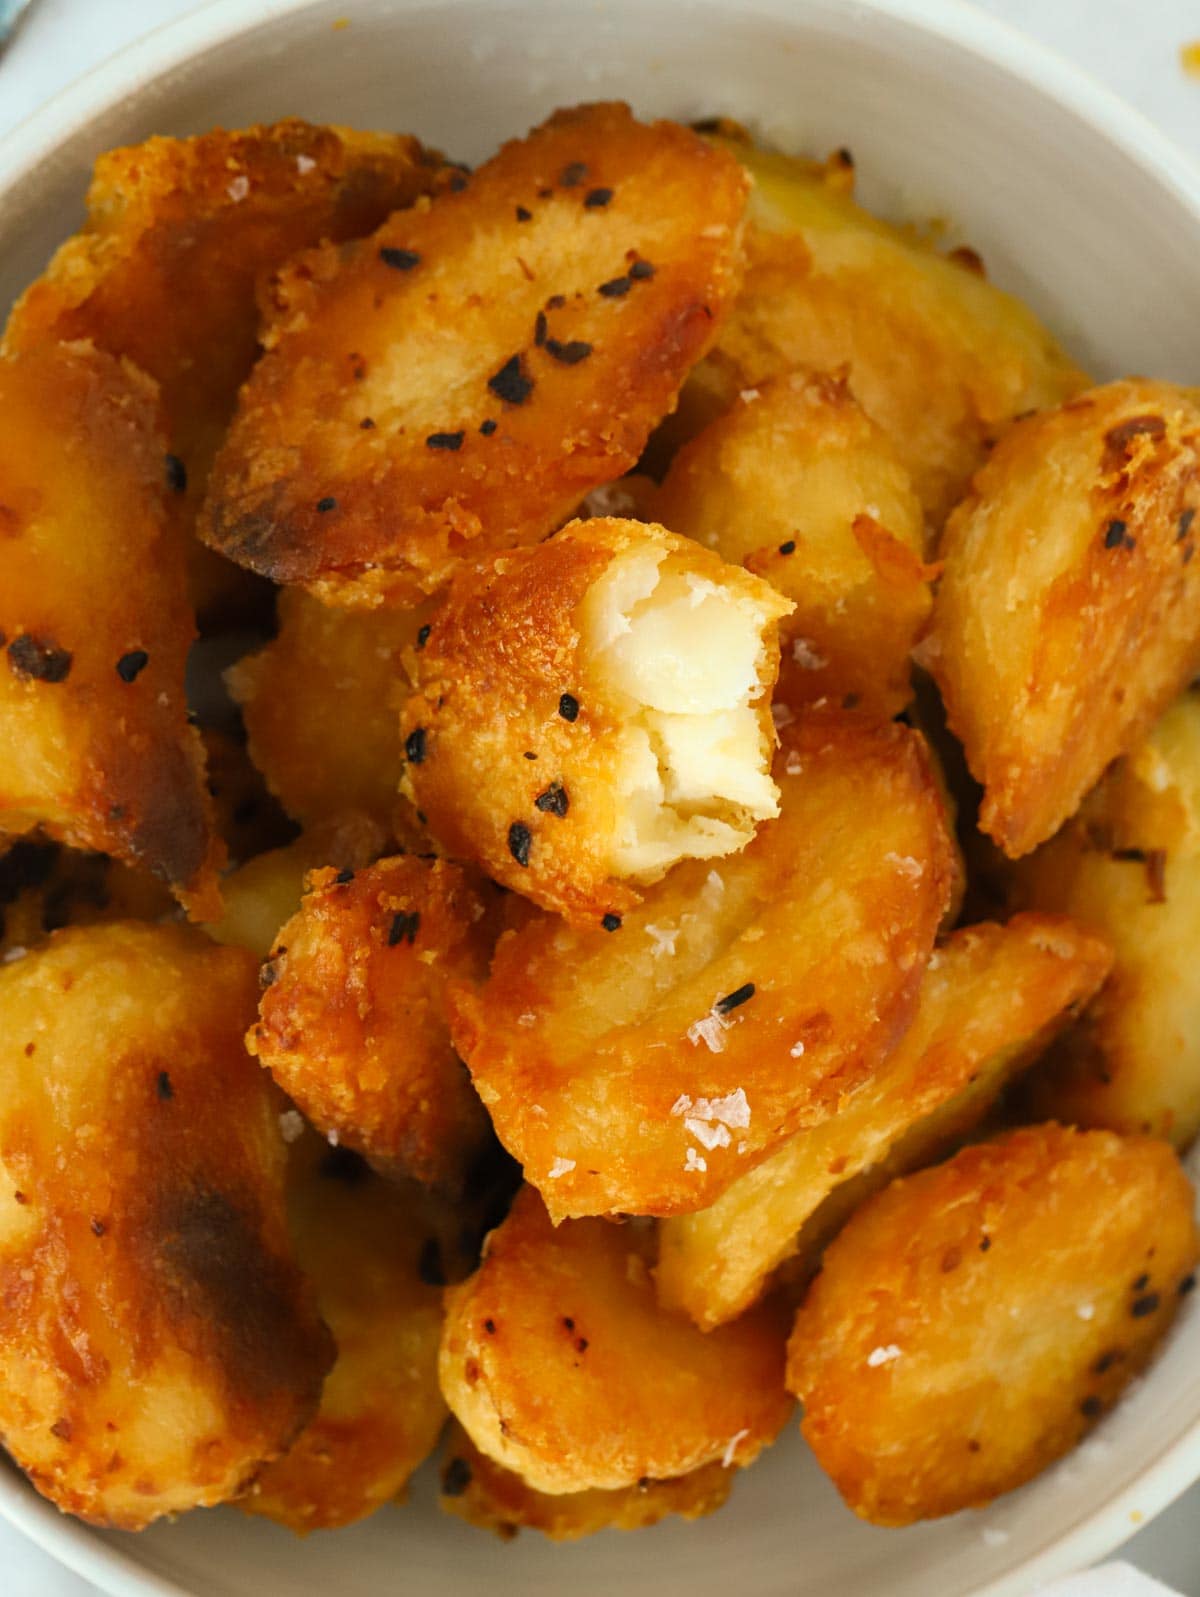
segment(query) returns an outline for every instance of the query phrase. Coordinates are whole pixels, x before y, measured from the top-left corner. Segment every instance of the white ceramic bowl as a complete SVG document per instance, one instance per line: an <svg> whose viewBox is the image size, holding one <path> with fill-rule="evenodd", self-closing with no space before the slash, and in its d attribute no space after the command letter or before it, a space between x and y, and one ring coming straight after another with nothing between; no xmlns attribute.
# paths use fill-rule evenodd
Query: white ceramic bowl
<svg viewBox="0 0 1200 1597"><path fill-rule="evenodd" d="M727 112L796 151L850 145L858 159L866 200L896 214L948 217L982 252L994 277L1026 296L1095 371L1200 379L1200 177L1135 113L1045 52L954 0L353 0L219 0L122 53L0 142L0 308L15 295L79 218L87 170L99 150L145 137L292 115L412 131L471 161L559 104L600 97L626 97L641 111L682 117ZM406 1512L385 1511L357 1529L300 1540L229 1510L197 1514L138 1536L93 1532L62 1517L0 1464L0 1512L105 1590L127 1594L183 1592L212 1597L373 1597L383 1590L439 1597L452 1594L695 1597L816 1593L848 1597L1010 1597L1103 1555L1200 1475L1200 1303L1193 1302L1154 1371L1073 1459L987 1511L903 1531L878 1531L852 1519L792 1434L738 1483L731 1506L708 1521L555 1548L531 1534L509 1548L436 1513L428 1471Z"/></svg>

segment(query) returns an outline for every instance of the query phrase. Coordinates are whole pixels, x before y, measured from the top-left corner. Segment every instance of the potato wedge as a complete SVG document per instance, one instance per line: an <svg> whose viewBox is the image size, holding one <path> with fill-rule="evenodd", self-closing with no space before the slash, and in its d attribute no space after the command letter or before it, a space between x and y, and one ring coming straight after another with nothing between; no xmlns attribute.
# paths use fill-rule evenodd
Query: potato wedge
<svg viewBox="0 0 1200 1597"><path fill-rule="evenodd" d="M635 1530L651 1526L674 1514L689 1522L714 1512L727 1502L735 1471L716 1461L675 1479L646 1481L622 1488L551 1494L534 1490L519 1475L503 1467L476 1448L458 1422L452 1423L442 1453L440 1505L444 1511L510 1541L522 1529L536 1529L553 1541L573 1541L605 1529Z"/></svg>
<svg viewBox="0 0 1200 1597"><path fill-rule="evenodd" d="M203 534L214 548L279 582L304 584L325 601L370 607L385 600L411 604L443 587L462 558L536 542L568 517L587 492L632 468L654 423L671 408L688 370L708 349L738 284L740 230L748 182L735 160L674 123L638 124L621 104L559 112L526 139L509 143L456 191L393 217L357 250L324 250L283 276L276 289L276 317L212 477Z"/></svg>
<svg viewBox="0 0 1200 1597"><path fill-rule="evenodd" d="M778 666L776 622L789 606L766 583L654 524L598 518L573 522L547 543L488 561L459 577L413 660L414 691L403 709L404 787L444 852L479 862L491 876L580 925L596 924L638 902L635 884L657 880L680 859L726 856L750 841L757 823L778 813L778 793L769 773L774 737L769 701Z"/></svg>
<svg viewBox="0 0 1200 1597"><path fill-rule="evenodd" d="M788 1386L804 1401L803 1433L850 1508L875 1524L901 1525L983 1504L1028 1480L1076 1444L1152 1355L1190 1286L1200 1247L1193 1217L1193 1192L1171 1149L1160 1141L1050 1126L1029 1127L963 1151L948 1163L894 1184L859 1211L831 1247L798 1315L789 1346Z"/></svg>
<svg viewBox="0 0 1200 1597"><path fill-rule="evenodd" d="M1193 517L1200 502L1200 391L1131 379L1092 390L1059 409L1016 424L1002 440L947 525L941 549L944 572L922 657L941 687L951 728L962 741L972 773L984 788L979 825L1012 858L1024 855L1059 829L1112 759L1130 750L1200 666L1200 568L1191 567Z"/></svg>
<svg viewBox="0 0 1200 1597"><path fill-rule="evenodd" d="M136 871L101 853L73 851L35 836L14 840L0 856L0 955L23 953L60 928L121 919L157 920L171 915L175 905L166 887L144 872Z"/></svg>
<svg viewBox="0 0 1200 1597"><path fill-rule="evenodd" d="M728 411L677 454L653 506L659 521L768 579L796 608L781 624L783 670L789 673L789 698L856 702L884 714L898 713L911 697L909 654L931 609L930 568L923 563L925 531L922 508L890 442L860 408L842 377L796 373L768 380L743 392Z"/></svg>
<svg viewBox="0 0 1200 1597"><path fill-rule="evenodd" d="M83 343L0 361L0 537L4 551L0 603L0 635L8 648L0 669L0 835L19 835L37 827L79 849L105 851L168 882L192 916L220 913L216 873L224 855L214 830L199 736L188 724L183 672L194 630L178 541L171 535L162 425L154 384L131 368Z"/></svg>
<svg viewBox="0 0 1200 1597"><path fill-rule="evenodd" d="M756 1168L739 1178L709 1209L663 1222L656 1279L661 1303L687 1312L705 1329L738 1315L761 1294L775 1268L797 1251L803 1229L837 1188L878 1164L918 1125L968 1095L978 1118L1007 1082L1031 1061L1101 984L1112 960L1107 944L1058 916L1025 915L1005 925L979 925L957 931L929 960L912 1026L877 1075L832 1119L794 1136Z"/></svg>
<svg viewBox="0 0 1200 1597"><path fill-rule="evenodd" d="M650 1228L583 1219L554 1227L538 1194L526 1186L491 1239L479 1271L448 1293L439 1367L443 1395L476 1446L537 1491L556 1494L629 1488L641 1480L679 1477L717 1461L747 1465L781 1430L792 1405L782 1386L783 1335L779 1310L766 1306L705 1336L688 1321L658 1308L648 1267L654 1255Z"/></svg>
<svg viewBox="0 0 1200 1597"><path fill-rule="evenodd" d="M454 980L479 981L486 975L491 944L484 901L460 866L405 855L379 861L357 873L329 868L312 872L300 911L284 925L263 977L268 983L246 1045L319 1130L361 1153L385 1175L407 1175L457 1191L489 1138L488 1117L451 1042L446 1008L448 984Z"/></svg>
<svg viewBox="0 0 1200 1597"><path fill-rule="evenodd" d="M333 1350L290 1252L284 1202L285 1153L275 1095L240 1043L256 1002L256 962L247 953L217 948L198 931L128 922L59 932L48 945L0 969L0 1320L0 1428L8 1451L44 1496L90 1522L136 1530L161 1515L230 1499L263 1462L282 1453L316 1406Z"/></svg>
<svg viewBox="0 0 1200 1597"><path fill-rule="evenodd" d="M919 737L905 726L834 713L811 715L785 728L775 768L783 809L746 850L713 872L705 861L680 866L613 930L573 931L546 917L500 940L487 984L455 994L453 1034L502 1142L523 1166L555 1218L592 1213L675 1214L703 1208L788 1136L838 1113L872 1077L912 1018L921 977L952 884L952 858L940 804Z"/></svg>

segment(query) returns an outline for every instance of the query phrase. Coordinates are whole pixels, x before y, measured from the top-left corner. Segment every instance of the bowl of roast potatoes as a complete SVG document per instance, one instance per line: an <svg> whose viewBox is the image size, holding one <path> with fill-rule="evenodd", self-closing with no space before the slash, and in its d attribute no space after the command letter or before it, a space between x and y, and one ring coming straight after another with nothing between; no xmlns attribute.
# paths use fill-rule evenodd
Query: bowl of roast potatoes
<svg viewBox="0 0 1200 1597"><path fill-rule="evenodd" d="M865 206L872 135L872 106L842 98L809 138L788 137L708 68L704 97L653 93L604 29L591 78L558 67L574 6L547 24L549 70L480 107L446 105L432 126L380 73L372 22L404 39L404 12L338 18L310 4L276 21L286 99L220 5L174 126L168 98L126 139L75 129L93 162L83 214L40 218L57 245L15 283L0 350L0 1416L8 1511L116 1591L144 1565L194 1591L360 1589L409 1564L415 1590L718 1589L740 1568L753 1591L801 1591L804 1559L840 1592L1021 1590L1050 1530L1077 1563L1135 1527L1138 1478L1174 1446L1146 1512L1195 1475L1198 1396L1175 1398L1200 1245L1184 1157L1200 1126L1200 393L1194 347L1142 374L1079 304L1063 328L1041 310L1102 264L1068 250L1038 308L998 283L966 217ZM476 45L460 96L538 29L530 6L512 38L488 38L486 14L455 5L410 21L417 44L456 12ZM236 120L205 115L202 89L237 57ZM326 52L341 96L312 87L286 51L312 66ZM1132 1415L1157 1392L1161 1446ZM680 27L683 6L659 4L641 27Z"/></svg>

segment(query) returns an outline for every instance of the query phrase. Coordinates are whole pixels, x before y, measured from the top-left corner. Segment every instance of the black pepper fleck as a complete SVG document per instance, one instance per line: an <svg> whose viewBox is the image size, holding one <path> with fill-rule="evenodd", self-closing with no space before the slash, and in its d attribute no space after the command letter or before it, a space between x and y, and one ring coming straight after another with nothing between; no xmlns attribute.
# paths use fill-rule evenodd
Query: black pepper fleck
<svg viewBox="0 0 1200 1597"><path fill-rule="evenodd" d="M1134 1300L1130 1311L1133 1318L1143 1318L1155 1312L1159 1306L1159 1295L1155 1293L1148 1293Z"/></svg>
<svg viewBox="0 0 1200 1597"><path fill-rule="evenodd" d="M587 1350L589 1343L587 1338L581 1336L575 1340L575 1347L578 1352L582 1354Z"/></svg>
<svg viewBox="0 0 1200 1597"><path fill-rule="evenodd" d="M463 1495L471 1484L472 1472L469 1461L460 1456L449 1461L443 1473L442 1482L442 1494L448 1497L458 1497Z"/></svg>
<svg viewBox="0 0 1200 1597"><path fill-rule="evenodd" d="M569 806L569 798L566 790L561 783L555 782L535 798L535 806L540 812L554 815L560 818L567 816Z"/></svg>
<svg viewBox="0 0 1200 1597"><path fill-rule="evenodd" d="M158 1073L156 1087L158 1098L164 1102L173 1099L174 1093L168 1072L164 1070Z"/></svg>
<svg viewBox="0 0 1200 1597"><path fill-rule="evenodd" d="M532 841L532 835L528 827L517 820L510 825L507 838L509 850L515 861L524 868L528 868Z"/></svg>
<svg viewBox="0 0 1200 1597"><path fill-rule="evenodd" d="M448 185L451 192L456 193L462 193L467 187L467 177L460 172L456 172L451 177Z"/></svg>
<svg viewBox="0 0 1200 1597"><path fill-rule="evenodd" d="M566 1330L570 1332L573 1332L575 1328L575 1322L573 1318L569 1316L564 1316L562 1322Z"/></svg>
<svg viewBox="0 0 1200 1597"><path fill-rule="evenodd" d="M564 167L559 176L559 184L563 187L575 187L582 183L586 177L588 169L586 163L577 161L570 163Z"/></svg>
<svg viewBox="0 0 1200 1597"><path fill-rule="evenodd" d="M794 553L796 548L796 543L794 539L788 539L779 546L778 552L782 555L786 556Z"/></svg>
<svg viewBox="0 0 1200 1597"><path fill-rule="evenodd" d="M601 925L606 932L614 932L620 928L622 924L622 918L618 915L612 912L606 912L601 920Z"/></svg>
<svg viewBox="0 0 1200 1597"><path fill-rule="evenodd" d="M588 191L584 199L584 207L589 208L602 208L608 205L613 197L613 189L606 187L597 187Z"/></svg>
<svg viewBox="0 0 1200 1597"><path fill-rule="evenodd" d="M985 1235L981 1240L979 1244L979 1250L982 1252L987 1252L992 1245L990 1236Z"/></svg>
<svg viewBox="0 0 1200 1597"><path fill-rule="evenodd" d="M1196 514L1195 508L1189 507L1180 514L1177 525L1177 541L1182 541L1189 532Z"/></svg>
<svg viewBox="0 0 1200 1597"><path fill-rule="evenodd" d="M165 476L168 489L175 493L182 494L186 492L188 481L187 469L181 458L171 453L166 453L164 457Z"/></svg>
<svg viewBox="0 0 1200 1597"><path fill-rule="evenodd" d="M405 741L405 755L408 762L417 765L423 763L426 757L427 749L427 735L425 727L418 727L409 733Z"/></svg>
<svg viewBox="0 0 1200 1597"><path fill-rule="evenodd" d="M1098 1375L1104 1374L1116 1364L1122 1355L1116 1350L1109 1350L1100 1355L1093 1367L1094 1372Z"/></svg>
<svg viewBox="0 0 1200 1597"><path fill-rule="evenodd" d="M487 380L488 389L505 403L514 406L519 406L529 398L534 386L534 381L525 374L520 354L514 354Z"/></svg>
<svg viewBox="0 0 1200 1597"><path fill-rule="evenodd" d="M428 448L436 450L458 451L461 447L464 439L464 432L460 430L452 432L436 432L428 436L425 441Z"/></svg>
<svg viewBox="0 0 1200 1597"><path fill-rule="evenodd" d="M72 653L51 641L26 633L15 637L8 646L9 665L18 676L51 684L61 683L69 674L73 659Z"/></svg>
<svg viewBox="0 0 1200 1597"><path fill-rule="evenodd" d="M559 716L569 722L575 722L580 712L580 706L578 701L571 693L563 693L560 697L558 709Z"/></svg>
<svg viewBox="0 0 1200 1597"><path fill-rule="evenodd" d="M529 761L536 761L538 757L535 751L525 751L523 755L524 758Z"/></svg>
<svg viewBox="0 0 1200 1597"><path fill-rule="evenodd" d="M317 513L325 514L337 508L337 501L335 497L331 496L326 496L318 500L316 506Z"/></svg>
<svg viewBox="0 0 1200 1597"><path fill-rule="evenodd" d="M495 433L498 424L494 419L488 418L483 421L480 426L479 431L483 436L490 436Z"/></svg>
<svg viewBox="0 0 1200 1597"><path fill-rule="evenodd" d="M631 278L626 275L608 280L598 286L597 291L602 297L615 298L622 297L628 293L632 285Z"/></svg>
<svg viewBox="0 0 1200 1597"><path fill-rule="evenodd" d="M545 344L547 337L548 324L544 310L539 310L535 319L535 332L534 337L535 345L539 347Z"/></svg>
<svg viewBox="0 0 1200 1597"><path fill-rule="evenodd" d="M355 877L354 869L344 868L337 872L334 881L336 885L347 885L353 881Z"/></svg>
<svg viewBox="0 0 1200 1597"><path fill-rule="evenodd" d="M418 253L408 249L396 247L382 247L379 251L380 258L388 267L403 271L409 271L416 267L420 262L421 257Z"/></svg>
<svg viewBox="0 0 1200 1597"><path fill-rule="evenodd" d="M360 430L370 430L374 429L376 424L372 418L368 416L361 419L359 426Z"/></svg>
<svg viewBox="0 0 1200 1597"><path fill-rule="evenodd" d="M416 636L416 650L424 650L431 632L431 624L423 624L419 629Z"/></svg>
<svg viewBox="0 0 1200 1597"><path fill-rule="evenodd" d="M587 358L593 352L593 345L583 340L572 340L564 342L551 338L545 341L546 352L555 360L566 365L575 365Z"/></svg>
<svg viewBox="0 0 1200 1597"><path fill-rule="evenodd" d="M753 997L756 991L755 983L748 982L716 1002L714 1006L715 1012L721 1015L727 1014Z"/></svg>
<svg viewBox="0 0 1200 1597"><path fill-rule="evenodd" d="M149 656L146 650L136 649L127 652L121 656L116 665L116 672L124 683L132 683L140 674L149 662Z"/></svg>
<svg viewBox="0 0 1200 1597"><path fill-rule="evenodd" d="M1143 1290L1149 1285L1150 1277L1148 1273L1142 1273L1133 1281L1131 1290L1135 1292L1139 1292Z"/></svg>
<svg viewBox="0 0 1200 1597"><path fill-rule="evenodd" d="M515 210L516 220L519 222L526 222L532 219L532 212L522 205L517 205Z"/></svg>
<svg viewBox="0 0 1200 1597"><path fill-rule="evenodd" d="M1192 1292L1195 1288L1197 1279L1194 1272L1185 1276L1180 1282L1177 1290L1180 1296L1185 1296Z"/></svg>
<svg viewBox="0 0 1200 1597"><path fill-rule="evenodd" d="M1123 520L1113 519L1107 525L1104 536L1104 544L1106 549L1114 549L1121 546L1125 538L1128 525Z"/></svg>
<svg viewBox="0 0 1200 1597"><path fill-rule="evenodd" d="M1086 1418L1093 1419L1100 1417L1103 1413L1104 1406L1102 1401L1098 1396L1090 1395L1081 1400L1080 1408L1081 1412Z"/></svg>
<svg viewBox="0 0 1200 1597"><path fill-rule="evenodd" d="M93 1218L91 1222L91 1229L94 1235L101 1238L106 1232L106 1227L103 1221L97 1218Z"/></svg>
<svg viewBox="0 0 1200 1597"><path fill-rule="evenodd" d="M423 1284L433 1287L441 1287L446 1285L446 1279L439 1240L435 1237L429 1237L422 1245L418 1259L418 1275Z"/></svg>
<svg viewBox="0 0 1200 1597"><path fill-rule="evenodd" d="M640 259L635 261L630 265L628 275L633 281L645 281L655 276L655 267L648 261Z"/></svg>
<svg viewBox="0 0 1200 1597"><path fill-rule="evenodd" d="M410 913L399 912L394 915L388 933L387 942L389 947L394 947L404 941L413 946L420 923L420 912L414 911Z"/></svg>

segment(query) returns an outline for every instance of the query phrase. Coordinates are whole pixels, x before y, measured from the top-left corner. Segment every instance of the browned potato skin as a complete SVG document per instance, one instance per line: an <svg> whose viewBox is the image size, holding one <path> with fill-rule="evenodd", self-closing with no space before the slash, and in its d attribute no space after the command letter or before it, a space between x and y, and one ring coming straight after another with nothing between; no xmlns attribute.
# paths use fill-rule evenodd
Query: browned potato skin
<svg viewBox="0 0 1200 1597"><path fill-rule="evenodd" d="M671 408L688 369L705 353L738 286L740 228L748 182L736 162L675 123L638 124L621 104L561 111L525 139L508 143L464 184L390 220L357 250L326 250L301 263L276 286L277 315L213 475L202 534L215 549L280 582L304 584L329 602L369 606L385 601L412 604L443 587L462 558L536 542L568 517L586 492L632 468L654 423ZM489 391L488 382L516 357L532 390ZM387 265L384 250L420 258L406 270ZM427 438L461 433L458 447L430 447ZM624 296L599 294L601 283L628 281ZM629 282L625 275L639 258L654 272ZM544 342L537 343L539 311L547 317ZM587 199L611 188L608 204Z"/></svg>
<svg viewBox="0 0 1200 1597"><path fill-rule="evenodd" d="M9 352L85 337L113 355L128 357L161 384L172 448L188 472L184 519L190 529L202 501L209 467L234 409L236 394L258 355L257 280L304 248L361 236L436 184L441 163L411 138L315 126L295 119L233 132L218 129L190 139L153 138L140 145L112 150L98 159L88 197L88 223L64 245L12 311L2 346ZM197 548L191 557L193 598L206 618L252 601L246 577Z"/></svg>
<svg viewBox="0 0 1200 1597"><path fill-rule="evenodd" d="M452 1032L504 1146L518 1159L556 1217L601 1213L676 1214L703 1208L788 1136L834 1115L873 1074L912 1020L922 972L954 880L951 846L922 740L905 726L846 714L813 712L783 729L775 769L783 810L742 853L719 863L719 890L706 887L710 861L679 865L612 934L598 928L576 931L546 917L500 939L486 986L454 993ZM728 1144L700 1152L706 1168L696 1168L681 1100L721 1099L741 1087L750 1109L749 1124L734 1129ZM720 999L754 982L754 996L730 1012L718 1053L687 1033ZM652 927L677 934L674 955L655 958Z"/></svg>
<svg viewBox="0 0 1200 1597"><path fill-rule="evenodd" d="M635 1530L653 1526L672 1514L691 1522L716 1511L727 1501L735 1473L717 1461L676 1479L653 1480L613 1490L592 1490L554 1494L536 1491L519 1476L477 1449L458 1422L452 1423L442 1453L440 1507L446 1512L510 1541L523 1529L535 1529L553 1541L573 1541L605 1529Z"/></svg>
<svg viewBox="0 0 1200 1597"><path fill-rule="evenodd" d="M897 1182L860 1209L826 1253L824 1266L798 1313L789 1348L788 1384L804 1404L803 1433L850 1508L873 1523L898 1526L980 1505L1022 1484L1074 1446L1152 1355L1190 1284L1198 1253L1192 1190L1169 1146L1157 1141L1049 1125L1021 1129L995 1141L965 1149L949 1163ZM872 1367L871 1353L901 1349Z"/></svg>
<svg viewBox="0 0 1200 1597"><path fill-rule="evenodd" d="M161 1515L223 1501L238 1493L262 1462L281 1453L315 1408L333 1351L289 1250L284 1203L284 1155L275 1095L240 1043L256 999L256 962L247 953L215 948L199 931L129 922L63 931L41 950L0 969L0 1297L0 1427L7 1449L42 1493L63 1509L94 1523L136 1530Z"/></svg>
<svg viewBox="0 0 1200 1597"><path fill-rule="evenodd" d="M56 843L40 839L35 835L14 840L0 856L0 954L34 947L50 934L65 927L122 919L157 920L177 913L168 889L146 873L129 868L101 853L72 851Z"/></svg>
<svg viewBox="0 0 1200 1597"><path fill-rule="evenodd" d="M951 728L962 741L972 773L985 789L979 824L1012 859L1023 855L1057 831L1112 760L1131 748L1200 666L1200 567L1192 567L1191 518L1200 502L1200 391L1129 379L1092 390L1059 409L1017 423L1001 441L946 526L941 552L945 568L923 657L941 688Z"/></svg>
<svg viewBox="0 0 1200 1597"><path fill-rule="evenodd" d="M477 1447L542 1493L628 1489L640 1480L679 1477L719 1460L746 1465L779 1433L792 1406L783 1388L781 1316L774 1307L759 1308L732 1325L703 1336L689 1321L658 1308L648 1268L654 1245L648 1229L589 1219L553 1226L537 1193L525 1187L506 1220L491 1235L483 1263L471 1278L448 1292L439 1367L443 1395Z"/></svg>
<svg viewBox="0 0 1200 1597"><path fill-rule="evenodd" d="M889 441L862 411L842 376L795 373L771 379L745 391L723 415L677 453L653 507L658 520L764 577L797 606L781 626L783 669L789 673L789 697L839 702L851 693L859 704L883 714L897 714L911 698L909 654L931 609L930 568L924 564L924 516L907 474Z"/></svg>
<svg viewBox="0 0 1200 1597"><path fill-rule="evenodd" d="M202 745L187 720L183 672L194 629L163 464L166 442L154 383L132 368L81 343L0 361L0 529L4 550L0 627L8 654L0 669L0 835L20 835L36 827L76 848L107 852L168 882L193 918L220 913L216 873L223 858L205 785ZM118 663L138 650L149 658L131 681L118 674Z"/></svg>
<svg viewBox="0 0 1200 1597"><path fill-rule="evenodd" d="M379 861L345 881L332 867L312 872L300 911L278 933L278 946L265 970L259 1020L247 1036L247 1045L317 1128L363 1154L386 1175L404 1175L458 1190L488 1137L488 1118L450 1039L445 999L449 982L483 980L490 947L484 904L460 866L403 855Z"/></svg>
<svg viewBox="0 0 1200 1597"><path fill-rule="evenodd" d="M803 1230L838 1188L887 1161L922 1123L951 1120L957 1134L982 1117L1003 1086L1043 1050L1054 1034L1099 987L1112 963L1109 945L1058 915L1019 915L1005 925L985 924L957 930L929 960L912 1026L877 1075L830 1121L793 1137L764 1162L735 1182L710 1209L663 1222L656 1279L661 1303L687 1312L705 1329L738 1315L761 1294L773 1270L812 1238ZM957 1109L970 1101L966 1127Z"/></svg>

